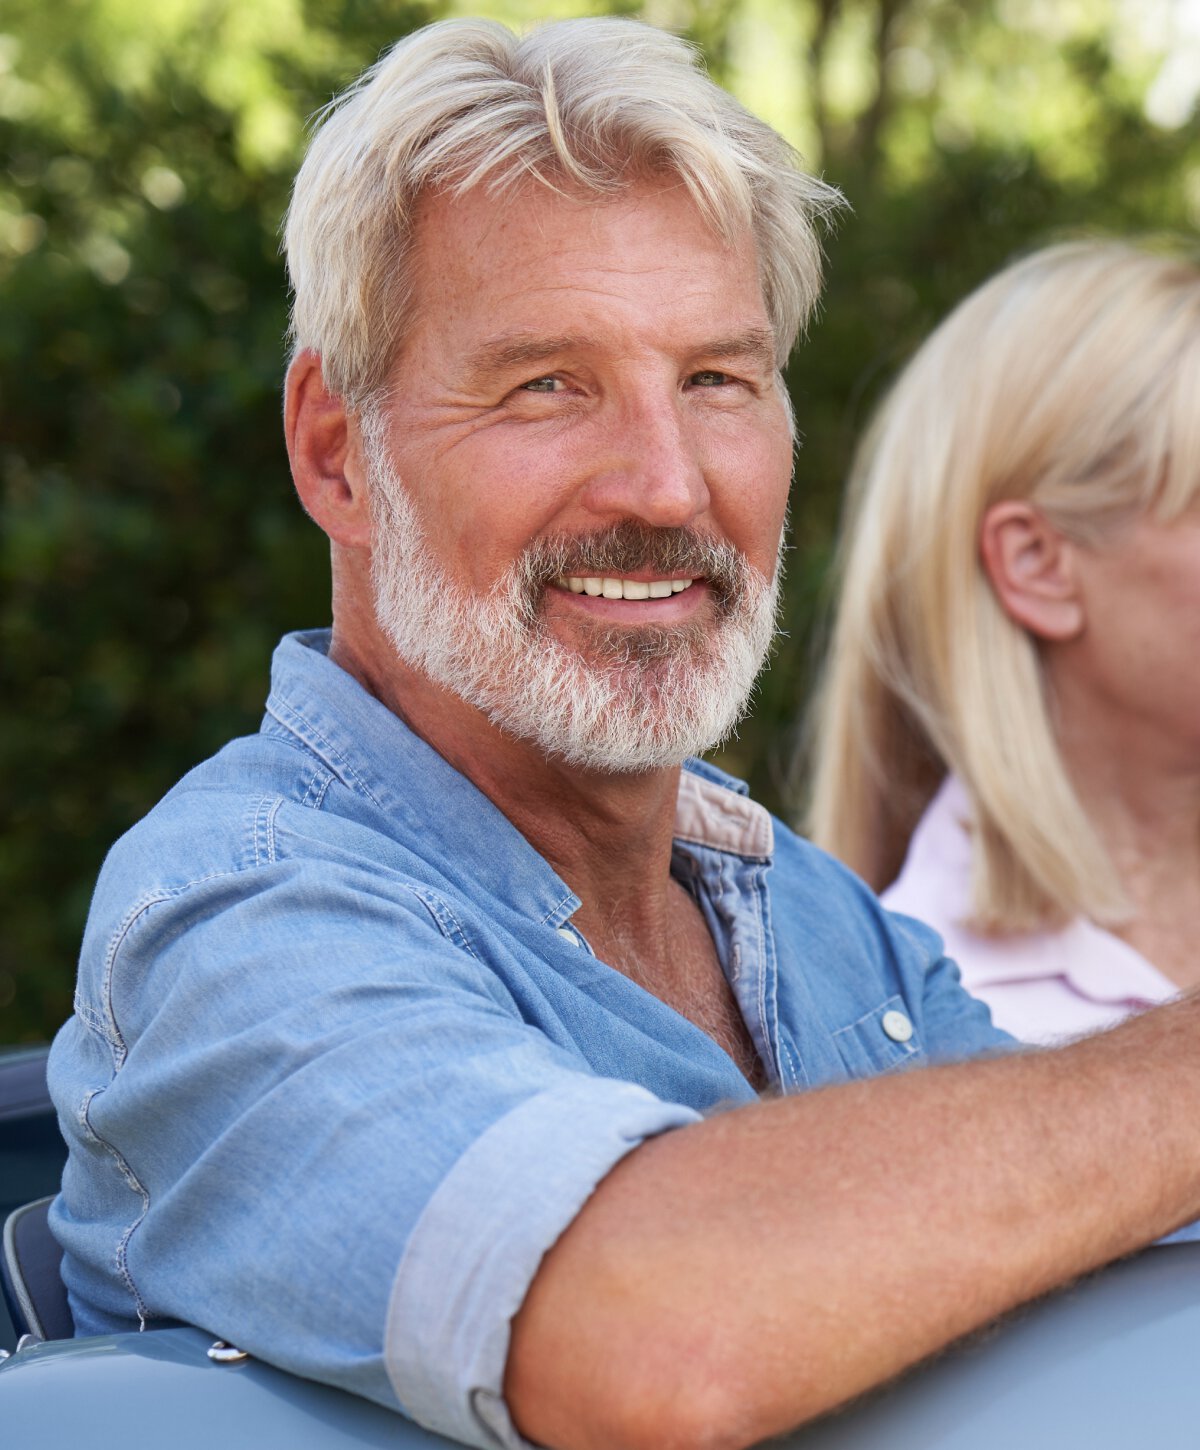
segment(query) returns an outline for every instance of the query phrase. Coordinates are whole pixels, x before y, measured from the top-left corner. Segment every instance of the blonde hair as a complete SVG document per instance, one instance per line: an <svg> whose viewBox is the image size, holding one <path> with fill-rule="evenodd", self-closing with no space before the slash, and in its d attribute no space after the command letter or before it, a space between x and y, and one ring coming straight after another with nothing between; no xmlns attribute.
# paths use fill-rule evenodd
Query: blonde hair
<svg viewBox="0 0 1200 1450"><path fill-rule="evenodd" d="M1095 546L1147 511L1166 521L1189 505L1200 485L1200 269L1189 261L1114 243L1084 242L1054 246L1011 265L963 302L917 352L869 429L853 467L840 562L840 598L817 714L809 826L812 836L880 889L894 879L919 816L947 770L962 778L973 807L973 926L982 931L1013 932L1083 914L1099 923L1119 922L1129 912L1120 881L1069 780L1059 752L1036 644L1002 609L981 566L978 537L984 512L998 500L1029 500L1067 537Z"/></svg>
<svg viewBox="0 0 1200 1450"><path fill-rule="evenodd" d="M627 18L590 18L547 24L520 38L496 22L457 19L433 24L401 40L327 109L295 182L284 241L293 290L292 335L295 347L320 352L326 383L354 408L361 408L383 384L412 306L408 257L417 202L426 190L466 191L481 184L500 192L527 177L559 189L612 194L649 175L677 175L710 225L727 240L748 224L756 238L762 287L782 363L819 296L822 260L815 224L842 201L836 190L802 172L788 143L704 75L695 49L676 37Z"/></svg>

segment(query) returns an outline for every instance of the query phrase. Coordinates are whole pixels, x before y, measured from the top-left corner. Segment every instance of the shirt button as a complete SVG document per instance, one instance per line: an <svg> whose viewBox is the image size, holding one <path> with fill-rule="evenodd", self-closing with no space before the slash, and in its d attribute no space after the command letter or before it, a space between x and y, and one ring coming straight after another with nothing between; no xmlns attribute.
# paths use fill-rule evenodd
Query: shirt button
<svg viewBox="0 0 1200 1450"><path fill-rule="evenodd" d="M884 1032L891 1040L901 1044L906 1043L912 1038L914 1029L911 1021L907 1015L897 1010L888 1010L881 1019L881 1025Z"/></svg>
<svg viewBox="0 0 1200 1450"><path fill-rule="evenodd" d="M579 939L576 933L570 928L566 926L562 926L556 929L556 934L565 941L571 945L577 947L580 945Z"/></svg>

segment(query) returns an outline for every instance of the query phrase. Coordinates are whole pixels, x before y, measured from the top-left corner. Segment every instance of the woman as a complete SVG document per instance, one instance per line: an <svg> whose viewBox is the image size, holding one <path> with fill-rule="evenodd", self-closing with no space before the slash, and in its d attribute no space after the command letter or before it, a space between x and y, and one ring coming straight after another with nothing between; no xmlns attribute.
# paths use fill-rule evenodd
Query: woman
<svg viewBox="0 0 1200 1450"><path fill-rule="evenodd" d="M1037 1042L1094 1029L1200 982L1200 270L1191 262L1106 242L1057 245L1012 265L963 302L916 354L870 429L853 472L839 605L818 717L809 828L814 839L852 865L892 906L939 927L971 990L989 1002L999 1026Z"/></svg>

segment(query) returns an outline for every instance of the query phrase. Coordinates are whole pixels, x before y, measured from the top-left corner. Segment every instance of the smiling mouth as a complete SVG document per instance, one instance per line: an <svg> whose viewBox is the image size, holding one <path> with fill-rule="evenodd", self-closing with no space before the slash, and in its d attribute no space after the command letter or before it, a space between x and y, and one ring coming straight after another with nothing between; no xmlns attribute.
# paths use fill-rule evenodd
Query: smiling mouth
<svg viewBox="0 0 1200 1450"><path fill-rule="evenodd" d="M664 599L689 589L695 581L691 578L648 580L637 580L612 576L571 576L561 575L552 581L553 587L572 593L614 600L633 600Z"/></svg>

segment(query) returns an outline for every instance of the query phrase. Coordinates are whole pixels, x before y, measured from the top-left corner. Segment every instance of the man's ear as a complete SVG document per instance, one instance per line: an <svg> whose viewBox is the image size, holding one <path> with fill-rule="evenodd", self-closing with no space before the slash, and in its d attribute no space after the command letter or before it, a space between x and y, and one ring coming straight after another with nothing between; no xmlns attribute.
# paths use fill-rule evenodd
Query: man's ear
<svg viewBox="0 0 1200 1450"><path fill-rule="evenodd" d="M370 516L365 472L356 428L341 398L325 387L319 354L304 350L295 357L287 372L284 405L285 436L294 483L306 511L333 542L352 548L370 546Z"/></svg>
<svg viewBox="0 0 1200 1450"><path fill-rule="evenodd" d="M1047 641L1064 642L1076 637L1085 625L1085 612L1077 575L1075 546L1050 524L1036 507L1022 500L1008 500L992 505L984 514L979 541L982 562L993 589L1007 615L1033 635Z"/></svg>

